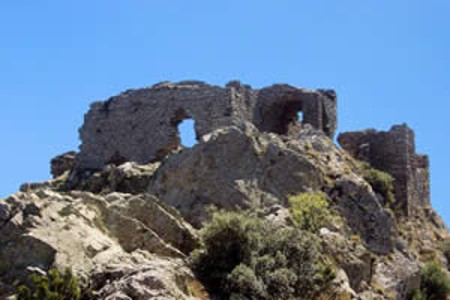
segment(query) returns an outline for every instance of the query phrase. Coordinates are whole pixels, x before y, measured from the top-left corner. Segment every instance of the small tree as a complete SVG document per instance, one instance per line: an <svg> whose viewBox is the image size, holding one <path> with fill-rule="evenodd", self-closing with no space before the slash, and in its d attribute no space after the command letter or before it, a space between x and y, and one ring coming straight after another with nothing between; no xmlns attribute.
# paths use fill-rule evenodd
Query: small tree
<svg viewBox="0 0 450 300"><path fill-rule="evenodd" d="M324 193L319 192L314 193L303 193L299 195L290 197L289 202L291 206L290 210L292 216L301 229L313 232L316 232L330 221L331 215L329 209L329 204Z"/></svg>

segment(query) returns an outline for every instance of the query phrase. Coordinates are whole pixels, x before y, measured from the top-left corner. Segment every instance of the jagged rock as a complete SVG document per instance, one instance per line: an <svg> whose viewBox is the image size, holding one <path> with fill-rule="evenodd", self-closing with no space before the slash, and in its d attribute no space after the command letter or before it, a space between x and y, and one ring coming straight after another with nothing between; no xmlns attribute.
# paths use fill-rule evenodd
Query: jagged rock
<svg viewBox="0 0 450 300"><path fill-rule="evenodd" d="M145 300L150 299L171 300L194 299L205 300L209 298L201 283L195 278L192 272L183 261L171 259L163 259L156 257L151 257L132 264L114 263L104 267L94 273L93 278L96 294L100 299L111 300L121 299L134 300Z"/></svg>
<svg viewBox="0 0 450 300"><path fill-rule="evenodd" d="M0 221L3 222L8 220L11 214L9 205L6 203L0 203Z"/></svg>
<svg viewBox="0 0 450 300"><path fill-rule="evenodd" d="M341 269L337 270L335 279L331 282L330 286L327 291L323 292L325 293L319 297L319 300L331 299L340 300L354 300L358 299L356 292L350 287L349 280L347 274Z"/></svg>
<svg viewBox="0 0 450 300"><path fill-rule="evenodd" d="M52 267L61 268L70 267L82 280L91 282L93 291L100 299L210 299L189 268L187 255L201 244L194 227L201 228L208 217L208 206L213 205L226 210L254 208L255 214L281 227L297 226L289 212L288 196L306 192L323 192L329 203L333 221L319 231L324 259L331 261L337 277L319 299L359 300L392 299L404 300L409 292L419 286L419 264L432 260L447 264L439 244L450 237L446 226L430 205L428 158L415 152L414 133L406 125L395 126L388 132L367 131L341 134L339 140L349 154L393 175L396 201L392 206L364 180L358 163L332 141L337 126L336 95L333 90L310 90L279 84L258 90L234 80L224 88L194 81L176 83L161 83L145 89L127 91L106 101L93 103L80 132L81 144L80 153L69 152L54 158L51 163L52 180L21 185L20 192L0 201L0 299L12 295L12 282L23 281L30 272L43 272ZM198 144L189 150L181 146L178 126L181 120L194 119ZM303 120L297 116L298 111L303 113Z"/></svg>
<svg viewBox="0 0 450 300"><path fill-rule="evenodd" d="M262 135L250 124L243 128L229 127L218 130L203 138L206 141L168 158L155 175L155 179L149 188L150 192L154 191L163 201L179 210L183 217L198 228L206 218L206 209L209 204L225 209L248 208L254 206L268 206L275 203L287 203L287 195L320 189L323 176L319 169L301 155L288 148L277 135Z"/></svg>
<svg viewBox="0 0 450 300"><path fill-rule="evenodd" d="M374 276L373 281L379 286L383 287L385 291L395 295L397 299L406 299L409 294L415 289L419 288L420 284L420 269L418 264L412 257L396 251L396 252L381 260L377 263L374 269Z"/></svg>
<svg viewBox="0 0 450 300"><path fill-rule="evenodd" d="M165 257L184 257L199 244L194 230L172 209L166 208L152 195L136 195L115 193L103 196L81 191L72 191L68 193L60 193L46 189L26 193L20 192L6 199L3 207L8 207L9 219L0 227L0 281L10 284L14 280L24 280L30 266L45 270L54 267L60 268L71 267L78 276L86 277L100 266L106 265L115 260L123 260L139 250Z"/></svg>
<svg viewBox="0 0 450 300"><path fill-rule="evenodd" d="M88 191L95 193L100 193L104 194L113 192L117 192L135 194L145 193L149 183L155 172L161 163L155 163L146 165L142 165L132 162L127 162L117 166L112 164L107 166L102 170L97 172L86 174L74 173L71 175L79 178L70 178L66 184L65 188Z"/></svg>
<svg viewBox="0 0 450 300"><path fill-rule="evenodd" d="M179 210L183 217L198 228L207 217L206 210L208 205L214 205L219 208L230 209L257 207L270 207L275 204L287 205L288 196L304 192L322 190L326 185L326 180L334 182L329 192L339 209L346 218L353 231L361 236L371 250L380 253L389 253L392 249L392 216L387 212L369 186L358 174L352 171L350 163L330 139L321 132L307 126L300 132L301 139L293 139L273 134L263 133L250 124L239 127L225 127L203 137L201 143L176 155L172 155L162 164L149 187L149 191L154 193L163 201Z"/></svg>
<svg viewBox="0 0 450 300"><path fill-rule="evenodd" d="M330 231L326 229L322 229L320 233L323 243L325 253L328 253L338 264L345 272L348 277L349 284L354 291L359 292L363 290L362 283L370 283L372 274L372 259L371 254L361 243L358 236L354 236L353 240L349 239L338 233Z"/></svg>
<svg viewBox="0 0 450 300"><path fill-rule="evenodd" d="M338 204L349 225L363 240L367 242L369 248L373 251L380 254L387 254L394 248L393 239L395 235L393 231L394 220L391 214L385 209L381 205L376 195L365 186L346 179L337 179L335 186L335 190L339 192L333 198Z"/></svg>
<svg viewBox="0 0 450 300"><path fill-rule="evenodd" d="M64 173L73 169L75 162L76 152L72 151L70 151L56 157L51 160L51 173L53 176L53 178L56 178L64 174Z"/></svg>

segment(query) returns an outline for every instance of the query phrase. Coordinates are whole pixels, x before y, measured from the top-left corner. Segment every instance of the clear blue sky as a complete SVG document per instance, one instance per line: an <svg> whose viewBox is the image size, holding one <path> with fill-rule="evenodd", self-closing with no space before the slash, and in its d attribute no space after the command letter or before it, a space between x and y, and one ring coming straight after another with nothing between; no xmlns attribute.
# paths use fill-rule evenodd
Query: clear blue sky
<svg viewBox="0 0 450 300"><path fill-rule="evenodd" d="M0 139L2 143L0 150L0 197L14 192L22 182L49 179L49 160L59 153L78 148L78 131L90 102L107 98L129 88L143 87L165 80L197 79L222 85L231 79L238 79L255 87L281 82L308 88L335 88L339 97L339 131L348 131L371 127L387 130L392 124L406 122L415 130L418 150L431 155L433 205L450 225L450 165L449 160L450 138L450 0L306 1L296 0L192 1L108 0L50 1L49 0L0 1Z"/></svg>

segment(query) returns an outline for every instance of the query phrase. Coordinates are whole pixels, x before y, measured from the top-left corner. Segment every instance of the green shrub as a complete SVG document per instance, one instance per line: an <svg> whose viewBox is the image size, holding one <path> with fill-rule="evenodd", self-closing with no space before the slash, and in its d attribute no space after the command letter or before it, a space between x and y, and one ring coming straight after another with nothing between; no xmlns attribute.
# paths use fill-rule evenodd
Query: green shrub
<svg viewBox="0 0 450 300"><path fill-rule="evenodd" d="M448 239L444 241L442 245L442 251L447 260L447 261L450 266L450 239Z"/></svg>
<svg viewBox="0 0 450 300"><path fill-rule="evenodd" d="M194 269L201 280L213 294L224 299L289 299L296 297L303 299L309 299L324 287L335 277L328 264L324 263L320 253L320 248L318 240L313 234L294 228L276 228L269 222L254 216L245 213L227 212L214 212L211 221L205 227L202 233L204 241L204 247L200 250L195 251L192 256Z"/></svg>
<svg viewBox="0 0 450 300"><path fill-rule="evenodd" d="M410 298L413 300L438 300L445 299L450 293L450 280L442 269L439 264L435 263L428 263L421 272L421 279L420 290L414 290Z"/></svg>
<svg viewBox="0 0 450 300"><path fill-rule="evenodd" d="M78 279L73 275L71 270L67 269L65 273L61 274L58 270L54 269L49 271L47 275L40 275L32 274L30 277L30 286L23 285L18 288L17 300L77 300L81 299L81 290Z"/></svg>
<svg viewBox="0 0 450 300"><path fill-rule="evenodd" d="M362 162L359 164L363 176L366 181L372 186L373 190L383 196L387 204L392 204L395 202L394 187L393 182L394 184L394 178L389 174L380 170L373 168L366 162Z"/></svg>
<svg viewBox="0 0 450 300"><path fill-rule="evenodd" d="M410 297L411 300L426 300L423 295L420 289L415 289L412 293Z"/></svg>
<svg viewBox="0 0 450 300"><path fill-rule="evenodd" d="M291 208L290 207L291 214L294 219L301 229L306 230L313 232L317 232L321 228L325 226L330 220L331 216L329 209L329 204L324 193L318 192L316 193L303 193L299 195L290 197L289 201Z"/></svg>

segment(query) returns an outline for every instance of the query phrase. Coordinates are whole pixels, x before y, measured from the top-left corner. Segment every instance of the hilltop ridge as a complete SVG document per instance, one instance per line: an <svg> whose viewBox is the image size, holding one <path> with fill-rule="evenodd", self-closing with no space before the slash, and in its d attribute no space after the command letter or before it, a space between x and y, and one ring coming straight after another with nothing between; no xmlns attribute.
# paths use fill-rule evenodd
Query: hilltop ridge
<svg viewBox="0 0 450 300"><path fill-rule="evenodd" d="M80 130L81 149L60 155L51 160L52 181L22 184L21 191L0 201L0 297L12 296L17 282L26 282L30 273L45 273L54 268L61 270L70 267L97 299L273 299L273 280L280 280L276 287L283 287L288 296L276 296L297 299L408 299L412 293L421 289L421 275L424 265L432 261L446 269L450 266L441 245L450 238L446 226L430 205L429 157L415 152L414 132L406 124L396 125L386 132L371 130L343 133L338 136L339 148L333 141L337 128L337 94L332 90L311 90L279 84L257 90L233 80L224 87L213 86L197 81L184 81L179 83L163 82L144 89L130 90L107 100L93 103ZM324 266L332 275L321 281L317 290L306 292L300 290L302 278L286 253L283 259L268 256L270 251L261 246L260 251L275 262L284 261L282 277L279 269L268 275L243 258L235 262L232 257L227 261L232 265L218 282L206 280L195 263L199 256L208 254L208 232L218 214L240 221L227 213L245 214L248 220L265 223L253 228L265 228L268 238L275 232L293 232L293 236L310 236L316 250L311 274L320 275ZM182 146L178 126L185 119L194 120L197 144L189 148ZM317 228L305 224L305 211L314 217L316 207L324 212ZM246 267L237 288L232 275ZM297 208L293 203L310 198ZM300 238L296 250L305 243Z"/></svg>

